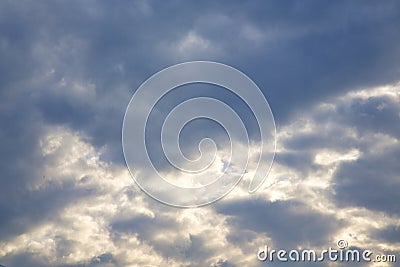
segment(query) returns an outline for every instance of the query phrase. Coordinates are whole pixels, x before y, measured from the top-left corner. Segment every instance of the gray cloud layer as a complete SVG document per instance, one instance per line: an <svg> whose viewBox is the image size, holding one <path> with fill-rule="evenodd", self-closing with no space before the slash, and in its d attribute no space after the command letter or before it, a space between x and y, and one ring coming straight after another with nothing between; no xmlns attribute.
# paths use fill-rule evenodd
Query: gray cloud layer
<svg viewBox="0 0 400 267"><path fill-rule="evenodd" d="M0 138L1 145L0 176L0 263L10 266L146 266L266 266L256 261L256 250L267 242L279 247L309 246L319 248L333 245L337 238L344 237L358 247L399 253L399 132L399 113L400 35L400 7L397 1L374 2L281 1L239 3L171 1L167 2L138 1L112 2L53 1L29 2L2 1L0 5ZM153 73L167 66L187 60L214 60L232 65L243 71L257 83L269 101L277 121L279 142L277 157L269 179L272 185L251 196L243 196L240 188L216 205L194 210L182 210L165 207L149 198L135 187L125 168L120 144L121 126L126 105L136 87ZM376 246L381 241L385 247Z"/></svg>

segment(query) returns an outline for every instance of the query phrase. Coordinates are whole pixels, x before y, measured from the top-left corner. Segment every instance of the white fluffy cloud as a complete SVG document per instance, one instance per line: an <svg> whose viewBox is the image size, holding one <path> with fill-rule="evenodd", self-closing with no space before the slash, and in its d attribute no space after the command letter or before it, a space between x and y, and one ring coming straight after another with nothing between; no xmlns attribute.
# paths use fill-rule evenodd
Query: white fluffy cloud
<svg viewBox="0 0 400 267"><path fill-rule="evenodd" d="M47 191L60 188L57 198L68 200L39 223L20 234L0 242L1 258L13 262L24 255L40 265L57 266L143 266L147 265L162 266L260 266L256 259L255 251L265 243L280 246L306 247L315 248L332 246L338 239L346 239L352 246L372 250L376 253L398 250L398 243L386 242L378 237L379 230L398 225L399 213L387 213L351 203L343 203L335 197L337 185L343 182L336 176L343 164L355 164L364 158L380 156L385 157L386 151L398 143L397 137L386 133L381 128L355 129L349 118L355 114L347 114L355 103L369 104L375 98L382 100L374 103L377 115L386 109L397 110L390 103L399 104L399 86L395 85L352 92L316 105L294 119L289 124L280 126L277 158L267 182L260 191L252 195L246 194L249 173L234 191L224 199L214 205L195 209L178 209L165 206L151 199L136 187L124 166L112 165L101 160L101 151L92 146L85 135L72 131L65 127L47 127L39 142L44 163L40 168L44 176L28 188L34 194L43 194ZM381 179L391 179L396 177L386 177L383 170ZM307 141L310 137L313 141L309 147ZM391 180L394 185L398 180ZM348 179L359 179L355 176Z"/></svg>

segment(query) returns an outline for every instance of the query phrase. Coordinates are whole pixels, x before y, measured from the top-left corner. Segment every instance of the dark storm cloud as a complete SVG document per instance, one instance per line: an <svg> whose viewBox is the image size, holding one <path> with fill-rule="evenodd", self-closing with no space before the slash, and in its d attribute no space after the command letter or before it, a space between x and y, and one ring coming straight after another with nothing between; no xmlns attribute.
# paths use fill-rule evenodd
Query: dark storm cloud
<svg viewBox="0 0 400 267"><path fill-rule="evenodd" d="M46 262L40 259L35 259L35 257L29 253L20 253L20 254L7 257L5 259L1 259L5 262L9 262L11 263L4 266L26 266L27 263L29 263L29 266L35 267L39 267L46 266Z"/></svg>
<svg viewBox="0 0 400 267"><path fill-rule="evenodd" d="M261 84L270 99L271 105L278 118L289 114L298 107L305 107L310 103L325 97L363 86L369 86L397 81L399 74L399 63L400 52L399 48L400 36L396 26L399 22L399 5L395 2L369 2L363 6L355 2L311 2L298 2L291 5L278 4L276 3L257 10L259 20L256 25L264 29L271 25L279 32L287 26L295 31L294 37L288 40L279 40L274 44L264 46L265 52L258 54L248 67L254 75L256 81L261 80Z"/></svg>
<svg viewBox="0 0 400 267"><path fill-rule="evenodd" d="M337 123L345 123L353 126L361 136L372 132L386 134L400 139L400 107L398 102L392 98L387 96L372 96L365 99L355 98L347 107L339 107L337 111L340 119Z"/></svg>
<svg viewBox="0 0 400 267"><path fill-rule="evenodd" d="M355 98L347 105L338 107L338 124L349 125L355 130L358 136L358 140L352 141L352 144L360 149L362 153L361 157L357 161L344 163L340 166L335 175L334 186L336 193L335 197L340 205L353 205L365 207L373 210L382 211L393 214L400 215L400 207L399 203L400 195L399 190L395 190L400 186L399 174L400 170L398 163L400 156L400 152L398 144L400 137L400 116L399 118L400 111L398 99L386 96L372 96L365 99ZM375 150L370 148L376 146ZM382 148L378 149L381 144Z"/></svg>
<svg viewBox="0 0 400 267"><path fill-rule="evenodd" d="M1 202L0 208L1 216L0 227L0 238L3 240L8 240L11 238L24 233L42 223L45 223L49 221L57 220L58 215L58 211L70 203L88 195L88 192L78 189L71 185L64 184L61 186L49 186L45 189L32 192L21 188L16 193L23 197L16 199L16 196L9 193L5 196L11 197Z"/></svg>
<svg viewBox="0 0 400 267"><path fill-rule="evenodd" d="M112 254L106 253L92 258L89 262L85 263L77 264L57 264L55 265L50 263L45 260L37 259L34 254L26 253L21 253L10 257L6 257L6 260L12 262L12 265L8 265L3 267L16 266L42 267L112 267L119 266L117 262L114 258ZM25 264L29 262L29 265Z"/></svg>
<svg viewBox="0 0 400 267"><path fill-rule="evenodd" d="M400 226L398 225L391 225L383 229L376 230L376 231L374 234L375 237L386 242L393 243L391 244L399 243L400 239Z"/></svg>
<svg viewBox="0 0 400 267"><path fill-rule="evenodd" d="M334 188L336 192L335 197L339 204L345 206L353 205L365 207L373 210L386 212L390 214L400 215L400 204L399 206L400 193L398 189L400 185L399 175L400 171L399 163L400 151L398 147L386 149L383 153L372 154L367 157L361 158L354 162L343 164L337 172L335 176L335 184Z"/></svg>
<svg viewBox="0 0 400 267"><path fill-rule="evenodd" d="M377 3L372 1L361 6L352 3L336 2L313 5L308 2L261 2L242 5L215 3L204 4L183 2L165 3L128 2L124 4L98 2L94 5L80 2L59 2L44 1L40 3L27 3L3 2L1 21L1 48L2 90L7 98L10 90L17 91L17 98L25 97L27 102L41 112L46 122L53 124L65 124L77 130L87 132L97 147L108 145L109 153L105 158L122 162L120 147L120 131L124 110L132 92L145 78L164 67L182 61L179 54L170 51L190 31L194 30L224 51L212 58L204 52L204 58L184 58L219 60L235 66L249 74L265 92L278 119L277 123L295 108L315 100L350 88L391 81L398 77L399 61L397 21L399 9L396 2ZM96 85L96 96L85 102L70 96L71 83L62 89L52 91L62 79L82 82L84 87L90 82ZM241 33L243 25L250 25L268 40L257 47L249 46Z"/></svg>
<svg viewBox="0 0 400 267"><path fill-rule="evenodd" d="M297 150L296 152L282 152L276 153L274 161L275 163L282 164L286 166L289 166L299 171L303 176L307 176L308 172L312 170L313 164L313 158L314 156L312 152L303 152L305 151L300 152L300 154Z"/></svg>
<svg viewBox="0 0 400 267"><path fill-rule="evenodd" d="M19 99L13 102L14 106L10 103L4 103L1 108L0 119L1 126L0 129L1 155L0 166L1 174L0 185L2 192L0 195L0 212L1 216L0 225L0 236L3 240L20 233L29 228L31 223L37 220L41 220L40 215L36 217L37 208L41 206L30 205L32 200L32 195L27 195L28 187L34 185L41 178L40 167L43 163L37 141L41 134L40 123L40 117L23 99ZM40 204L41 200L35 203Z"/></svg>
<svg viewBox="0 0 400 267"><path fill-rule="evenodd" d="M204 53L194 59L189 55L185 60L202 59L219 60L235 66L249 74L265 90L277 119L282 119L297 107L350 88L392 82L399 74L399 34L397 30L400 9L397 2L369 2L359 5L355 3L337 2L312 3L308 2L254 2L243 5L215 3L171 2L167 3L131 2L117 4L104 1L93 4L78 2L59 2L44 1L36 4L4 2L2 9L2 64L4 86L18 82L27 89L44 89L36 94L36 106L51 123L65 123L76 129L87 131L96 145L110 144L113 148L119 139L123 112L133 90L146 78L163 67L182 61L181 55L170 48L176 48L179 40L183 38L191 31L197 32L210 41L211 46L220 47L222 52L211 56ZM52 95L47 91L63 78L96 84L96 97L84 105L75 105L64 95ZM257 49L246 42L246 25L263 36ZM36 80L52 69L55 70L51 78L32 85L32 79ZM120 153L114 148L112 159L121 159Z"/></svg>
<svg viewBox="0 0 400 267"><path fill-rule="evenodd" d="M113 222L111 224L112 229L116 232L123 233L133 233L138 234L141 239L145 240L149 240L153 238L155 234L159 233L163 229L170 229L174 228L176 222L173 218L167 219L168 218L158 219L158 215L155 219L144 215L143 216L133 217L135 218L120 219Z"/></svg>
<svg viewBox="0 0 400 267"><path fill-rule="evenodd" d="M398 160L400 156L398 144L399 136L400 111L398 99L387 95L388 91L381 94L361 97L357 96L348 96L341 99L332 100L333 107L325 111L318 108L308 115L309 122L302 120L301 115L297 122L291 126L291 136L282 140L282 145L287 151L277 153L276 162L295 169L304 176L321 167L314 162L316 156L320 151L329 150L345 154L351 149L357 149L360 154L358 159L354 161L344 161L339 164L334 174L333 187L336 193L333 197L341 207L358 206L373 210L382 211L398 215L400 211L398 202L400 195L397 189L399 185L399 174ZM310 131L301 132L307 127L312 127Z"/></svg>
<svg viewBox="0 0 400 267"><path fill-rule="evenodd" d="M276 247L294 248L301 245L311 245L320 246L327 243L332 234L342 226L343 222L337 220L332 216L324 215L310 209L302 203L291 201L285 201L269 202L262 200L253 199L242 201L239 200L226 203L217 203L216 208L219 213L231 216L230 223L235 229L247 229L259 233L265 233L273 239Z"/></svg>
<svg viewBox="0 0 400 267"><path fill-rule="evenodd" d="M196 264L190 266L195 266L202 262L206 262L209 258L213 256L215 251L211 248L207 248L208 237L204 235L194 235L189 232L187 237L183 238L175 237L175 240L159 240L158 236L169 233L176 233L184 230L179 228L176 218L174 218L179 215L179 210L169 210L167 214L162 214L160 210L154 218L143 215L125 219L118 219L111 224L113 231L113 238L117 243L121 233L128 233L137 235L141 239L153 247L156 253L166 258L173 256L176 259L184 260L189 259ZM171 216L171 214L175 214L176 216ZM170 242L174 243L172 246Z"/></svg>

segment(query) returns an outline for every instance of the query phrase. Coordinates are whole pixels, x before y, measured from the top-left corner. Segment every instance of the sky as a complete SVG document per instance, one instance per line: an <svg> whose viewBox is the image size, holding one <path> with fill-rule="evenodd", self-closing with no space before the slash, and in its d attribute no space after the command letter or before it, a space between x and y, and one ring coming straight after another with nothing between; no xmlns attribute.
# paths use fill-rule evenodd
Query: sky
<svg viewBox="0 0 400 267"><path fill-rule="evenodd" d="M346 240L351 248L372 251L376 254L395 254L400 262L400 3L395 1L38 1L0 1L0 143L0 264L9 267L61 267L208 266L212 267L267 266L399 266L399 263L346 264L329 262L299 263L259 262L256 252L266 244L272 248L320 250L335 247L338 240ZM142 83L152 75L171 65L194 60L214 61L229 65L243 72L257 84L267 100L274 116L276 128L276 150L275 159L266 181L255 194L247 193L251 172L224 198L210 205L196 208L177 208L162 204L145 194L133 180L125 163L121 139L124 114L132 95ZM169 108L192 95L214 94L245 114L249 111L229 95L220 94L207 87L193 86L190 90L171 96L151 116L159 126ZM188 129L181 146L189 153L196 141L204 135L223 140L224 134L218 126L202 122ZM153 159L163 169L162 150L154 144ZM165 173L179 182L181 177L172 170L164 167ZM157 142L154 134L150 145ZM219 149L226 149L223 141Z"/></svg>

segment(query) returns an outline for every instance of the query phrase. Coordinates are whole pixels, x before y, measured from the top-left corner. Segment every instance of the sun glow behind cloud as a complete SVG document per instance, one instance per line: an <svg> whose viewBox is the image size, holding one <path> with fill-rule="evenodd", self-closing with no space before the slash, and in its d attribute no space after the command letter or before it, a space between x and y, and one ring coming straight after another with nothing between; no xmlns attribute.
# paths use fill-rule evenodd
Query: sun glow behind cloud
<svg viewBox="0 0 400 267"><path fill-rule="evenodd" d="M35 193L44 193L56 187L63 189L57 197L67 200L52 215L23 234L0 243L2 257L11 257L20 253L28 253L41 262L48 264L89 264L97 261L114 266L139 266L144 263L148 264L176 266L190 265L192 261L210 264L223 260L251 266L257 266L253 256L254 248L267 241L274 243L274 237L269 235L273 229L257 232L241 224L231 223L235 215L215 210L212 206L195 209L183 209L167 208L155 202L137 188L124 167L112 165L101 160L102 151L93 147L85 136L64 127L47 127L40 143L45 164L41 167L44 176L29 189ZM344 139L342 145L319 142L311 153L293 143L293 138L302 138L308 135L320 135L313 127L323 127L325 132L323 137L336 138L329 131L340 131L349 135L342 134L343 138L354 138L353 133L346 129L354 126L337 122L341 114L331 113L332 118L318 121L321 104L310 108L309 117L302 117L304 130L297 131L299 125L296 119L280 128L277 160L262 191L252 195L247 195L247 184L252 173L248 172L237 188L217 205L222 207L236 202L251 203L254 198L264 204L267 212L269 203L289 203L293 201L301 203L301 209L309 209L322 216L332 216L341 227L339 231L328 232L328 244L345 237L352 245L377 250L396 250L396 244L385 244L370 235L373 231L398 223L398 217L377 215L372 211L358 206L339 207L335 200L334 184L338 182L335 177L338 168L346 162L356 162L367 153L384 153L381 147L394 145L398 141L393 137L370 143L369 135L376 136L374 132L357 138L362 141L349 150ZM362 94L369 93L365 90L360 93L354 92L325 103L335 110L352 102ZM308 164L290 164L291 160L281 158L289 155L299 160L306 160ZM200 258L193 256L186 258L194 249ZM232 238L240 240L247 235L247 241L233 242ZM384 91L376 96L386 95ZM263 225L261 221L252 223ZM307 243L297 243L301 247ZM281 215L271 213L277 218ZM371 224L370 216L375 218Z"/></svg>

